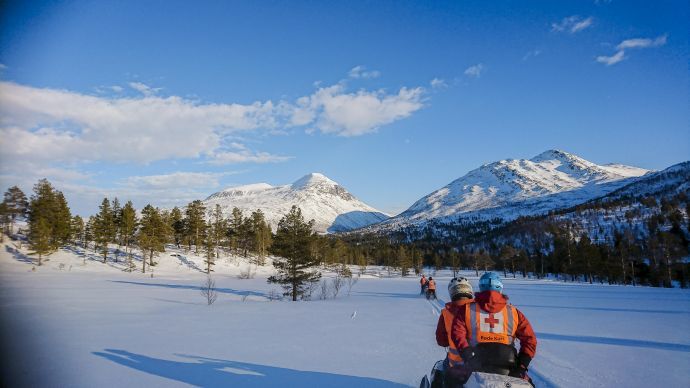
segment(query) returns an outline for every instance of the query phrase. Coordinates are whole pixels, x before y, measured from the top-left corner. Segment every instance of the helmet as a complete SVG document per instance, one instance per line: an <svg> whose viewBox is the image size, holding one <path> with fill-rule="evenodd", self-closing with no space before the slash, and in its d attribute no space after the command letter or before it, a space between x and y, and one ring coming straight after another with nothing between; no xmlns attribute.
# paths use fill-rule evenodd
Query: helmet
<svg viewBox="0 0 690 388"><path fill-rule="evenodd" d="M430 275L429 280L433 280L433 276L432 278Z"/></svg>
<svg viewBox="0 0 690 388"><path fill-rule="evenodd" d="M499 276L494 272L486 272L480 277L479 284L480 291L485 291L490 290L497 291L502 293L503 285L501 281Z"/></svg>
<svg viewBox="0 0 690 388"><path fill-rule="evenodd" d="M451 300L456 300L462 297L471 298L473 297L473 290L472 286L467 279L463 277L454 278L449 282L448 287L449 296L451 297Z"/></svg>

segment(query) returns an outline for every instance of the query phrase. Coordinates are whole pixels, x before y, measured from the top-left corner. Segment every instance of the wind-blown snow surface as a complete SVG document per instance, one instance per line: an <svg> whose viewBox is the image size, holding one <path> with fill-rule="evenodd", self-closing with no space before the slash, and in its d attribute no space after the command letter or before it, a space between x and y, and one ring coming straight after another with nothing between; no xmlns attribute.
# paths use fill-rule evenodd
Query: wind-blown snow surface
<svg viewBox="0 0 690 388"><path fill-rule="evenodd" d="M205 276L194 267L201 267L201 259L189 254L179 258L163 253L153 276L122 272L118 263L99 264L92 253L86 253L87 265L82 265L84 251L60 251L34 272L22 250L6 240L0 253L0 302L3 325L3 379L20 378L20 382L6 380L7 386L152 387L200 386L205 387L382 387L415 386L445 351L436 345L434 335L440 306L418 296L418 278L378 278L366 274L353 288L350 296L342 295L334 300L303 302L269 302L266 295L273 287L265 282L271 267L260 269L255 279L241 280L234 276L246 266L239 261L224 259L217 265L215 277L220 295L214 306L205 305L198 288ZM686 290L576 284L508 278L504 280L506 292L531 321L539 339L538 350L530 371L538 386L589 387L685 387L690 379L690 293ZM448 273L438 273L435 277L442 285L448 281ZM471 273L466 273L475 287L478 279Z"/></svg>
<svg viewBox="0 0 690 388"><path fill-rule="evenodd" d="M500 218L509 221L520 216L542 214L554 209L570 207L604 195L631 182L635 178L646 174L649 170L617 164L598 165L566 152L555 150L549 150L528 160L507 159L484 165L419 200L403 213L384 222L381 227L392 227L423 223L433 219L448 220L460 217L478 217L483 219Z"/></svg>
<svg viewBox="0 0 690 388"><path fill-rule="evenodd" d="M260 209L264 212L267 221L275 231L280 219L287 213L293 205L300 207L306 220L315 219L315 230L320 233L345 231L363 227L380 222L388 218L387 215L364 203L349 193L346 189L322 174L318 173L312 173L301 178L292 184L275 187L264 183L233 187L211 195L204 201L207 208L212 209L219 203L226 216L231 214L233 207L239 208L248 216L250 212Z"/></svg>

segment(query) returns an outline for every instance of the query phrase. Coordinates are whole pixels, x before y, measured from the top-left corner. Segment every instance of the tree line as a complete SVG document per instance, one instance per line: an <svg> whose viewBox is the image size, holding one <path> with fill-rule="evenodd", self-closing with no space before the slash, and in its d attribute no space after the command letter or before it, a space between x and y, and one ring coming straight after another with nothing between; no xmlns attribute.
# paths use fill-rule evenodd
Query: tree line
<svg viewBox="0 0 690 388"><path fill-rule="evenodd" d="M274 234L260 209L246 215L236 207L226 218L219 205L207 210L202 200L193 201L183 208L160 209L147 204L139 214L129 200L124 206L116 199L104 198L97 213L86 220L71 215L64 196L45 179L34 185L34 192L29 201L17 187L9 188L0 207L0 216L6 230L12 230L17 217L25 214L28 220L28 239L41 264L41 257L68 243L91 247L107 261L110 252L108 244L115 244L126 253L128 270L134 270L133 249L140 249L142 272L156 264L155 258L168 244L203 255L206 273L211 273L217 259L226 253L244 256L257 265L264 265L269 254L281 257L273 262L279 274L268 280L286 286L286 294L295 299L305 292L305 288L318 277L317 267L358 266L363 273L369 265L382 266L402 276L421 273L425 268L480 271L491 270L503 271L504 275L545 277L551 275L563 280L670 287L676 282L688 288L690 277L689 264L682 259L688 255L688 200L684 193L658 201L651 197L641 199L644 209L631 207L625 213L630 227L613 229L611 235L594 236L571 220L555 217L525 217L501 226L495 220L470 222L466 220L450 226L431 223L426 228L401 230L385 235L350 233L338 235L318 235L313 232L313 225L303 219L300 209L294 208L282 218ZM644 222L633 221L643 211L648 213Z"/></svg>

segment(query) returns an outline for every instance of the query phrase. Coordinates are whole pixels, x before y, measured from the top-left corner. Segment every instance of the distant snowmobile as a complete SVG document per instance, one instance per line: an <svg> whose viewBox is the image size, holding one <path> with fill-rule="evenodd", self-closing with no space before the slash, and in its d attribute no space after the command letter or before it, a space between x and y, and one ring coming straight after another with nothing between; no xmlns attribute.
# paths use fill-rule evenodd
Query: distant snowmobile
<svg viewBox="0 0 690 388"><path fill-rule="evenodd" d="M533 388L533 385L529 382L520 378L505 375L480 372L475 371L470 376L468 380L463 386L465 388ZM450 388L444 386L444 367L443 360L439 360L435 364L430 374L431 377L425 375L420 383L420 388Z"/></svg>

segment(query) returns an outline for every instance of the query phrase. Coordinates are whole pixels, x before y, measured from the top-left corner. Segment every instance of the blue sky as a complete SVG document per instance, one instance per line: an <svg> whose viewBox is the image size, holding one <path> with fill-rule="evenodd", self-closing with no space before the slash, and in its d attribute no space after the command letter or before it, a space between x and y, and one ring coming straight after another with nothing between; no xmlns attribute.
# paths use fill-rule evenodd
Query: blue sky
<svg viewBox="0 0 690 388"><path fill-rule="evenodd" d="M0 185L3 191L16 183L28 192L39 177L47 177L66 194L73 210L85 216L94 211L104 195L134 200L136 207L181 205L232 185L262 182L285 185L310 172L323 172L369 204L389 213L400 212L422 197L484 163L507 158L529 158L549 148L563 149L597 163L623 163L656 170L690 159L689 49L690 7L686 1L593 1L311 2L222 2L129 1L8 2L0 14Z"/></svg>

